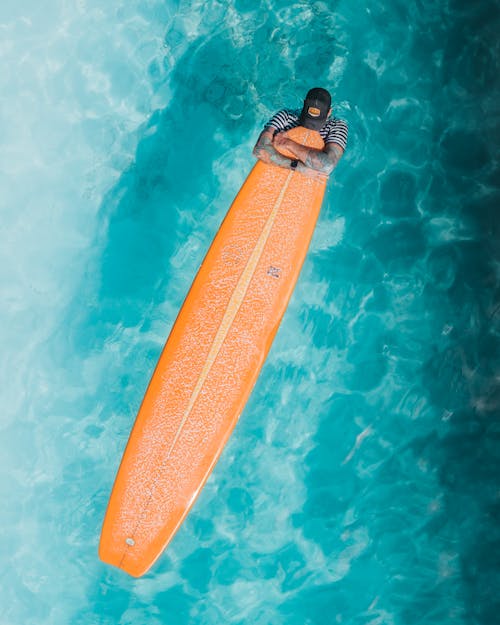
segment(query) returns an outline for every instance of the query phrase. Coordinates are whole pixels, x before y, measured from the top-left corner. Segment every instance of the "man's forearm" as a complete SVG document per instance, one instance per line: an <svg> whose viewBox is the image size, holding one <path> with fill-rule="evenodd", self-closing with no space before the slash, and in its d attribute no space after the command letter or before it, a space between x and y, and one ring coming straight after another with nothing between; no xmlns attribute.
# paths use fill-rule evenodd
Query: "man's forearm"
<svg viewBox="0 0 500 625"><path fill-rule="evenodd" d="M304 162L305 165L325 174L330 175L336 166L341 157L343 152L339 149L335 148L327 153L319 150L310 149Z"/></svg>
<svg viewBox="0 0 500 625"><path fill-rule="evenodd" d="M299 160L297 165L296 170L309 178L318 179L323 180L328 178L327 174L324 173L307 166Z"/></svg>
<svg viewBox="0 0 500 625"><path fill-rule="evenodd" d="M290 167L291 159L280 154L273 146L271 137L265 135L260 138L255 147L253 152L256 157L266 163L288 168Z"/></svg>

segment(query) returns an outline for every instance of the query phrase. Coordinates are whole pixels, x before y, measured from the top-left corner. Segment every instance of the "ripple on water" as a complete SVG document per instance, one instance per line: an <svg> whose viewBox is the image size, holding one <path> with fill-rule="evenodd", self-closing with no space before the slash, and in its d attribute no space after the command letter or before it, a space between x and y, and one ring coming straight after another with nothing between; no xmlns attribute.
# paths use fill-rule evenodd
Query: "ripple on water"
<svg viewBox="0 0 500 625"><path fill-rule="evenodd" d="M390 217L417 217L416 205L417 187L417 181L415 176L409 172L397 169L386 172L382 180L380 189L381 213Z"/></svg>
<svg viewBox="0 0 500 625"><path fill-rule="evenodd" d="M374 253L386 269L394 273L408 274L414 268L416 263L426 252L426 239L424 227L420 221L402 220L393 223L385 223L380 225L371 235L367 243L368 249Z"/></svg>
<svg viewBox="0 0 500 625"><path fill-rule="evenodd" d="M6 245L2 248L4 364L13 381L6 389L2 494L8 504L4 519L2 554L13 570L2 585L2 615L10 622L42 625L231 623L287 625L347 623L444 625L494 621L497 575L493 554L498 550L496 412L498 408L495 267L491 261L498 231L496 162L490 139L495 136L497 15L487 2L320 2L272 0L110 2L56 0L43 6L9 2L2 9L2 202ZM318 234L267 365L231 442L188 519L151 574L133 581L97 561L96 545L112 479L151 370L203 253L251 163L251 142L272 110L298 105L306 89L316 83L332 87L335 111L350 123L350 143L329 187Z"/></svg>

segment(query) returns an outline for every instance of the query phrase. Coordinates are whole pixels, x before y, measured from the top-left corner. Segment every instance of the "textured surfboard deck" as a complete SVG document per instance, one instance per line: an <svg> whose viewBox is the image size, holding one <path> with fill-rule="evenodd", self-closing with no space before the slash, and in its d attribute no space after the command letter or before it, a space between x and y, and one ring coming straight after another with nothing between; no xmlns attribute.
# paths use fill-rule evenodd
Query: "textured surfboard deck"
<svg viewBox="0 0 500 625"><path fill-rule="evenodd" d="M103 525L99 549L100 558L134 576L143 575L160 555L184 519L209 475L233 429L254 385L286 308L304 260L321 206L326 182L306 177L298 172L265 164L259 161L252 170L233 203L202 264L176 320L153 375L133 427L113 488ZM312 147L324 146L319 134L297 127L289 133L295 140Z"/></svg>

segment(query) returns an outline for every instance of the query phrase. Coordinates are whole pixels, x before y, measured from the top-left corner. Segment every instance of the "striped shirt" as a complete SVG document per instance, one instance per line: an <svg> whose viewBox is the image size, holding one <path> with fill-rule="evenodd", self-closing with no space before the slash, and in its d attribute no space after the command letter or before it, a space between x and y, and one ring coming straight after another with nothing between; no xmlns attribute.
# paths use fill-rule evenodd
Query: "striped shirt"
<svg viewBox="0 0 500 625"><path fill-rule="evenodd" d="M348 128L346 121L333 117L327 120L319 132L325 144L334 143L338 144L345 150L347 142ZM265 124L264 129L272 128L277 132L283 132L295 127L299 126L300 110L283 109L279 111Z"/></svg>

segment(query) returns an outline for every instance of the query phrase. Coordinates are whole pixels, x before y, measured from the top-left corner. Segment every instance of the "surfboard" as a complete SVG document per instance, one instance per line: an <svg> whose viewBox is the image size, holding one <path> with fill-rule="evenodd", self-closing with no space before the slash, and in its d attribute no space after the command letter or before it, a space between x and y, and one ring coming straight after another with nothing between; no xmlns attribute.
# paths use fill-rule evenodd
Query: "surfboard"
<svg viewBox="0 0 500 625"><path fill-rule="evenodd" d="M258 376L288 303L307 252L323 199L326 180L311 178L298 172L258 161L235 198L195 278L171 331L143 399L117 474L104 519L99 548L100 559L136 577L143 575L159 557L183 521L215 465L244 407ZM310 147L323 148L323 142L318 132L299 127L288 132L294 140Z"/></svg>

